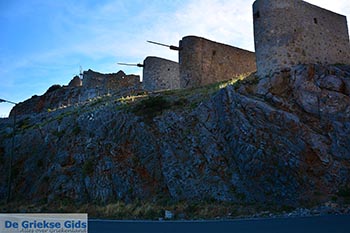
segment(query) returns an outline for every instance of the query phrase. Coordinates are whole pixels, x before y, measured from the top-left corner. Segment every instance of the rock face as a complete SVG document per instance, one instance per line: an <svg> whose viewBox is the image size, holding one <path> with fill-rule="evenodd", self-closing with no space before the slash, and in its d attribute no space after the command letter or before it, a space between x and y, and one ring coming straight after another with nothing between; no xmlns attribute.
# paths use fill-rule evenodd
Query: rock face
<svg viewBox="0 0 350 233"><path fill-rule="evenodd" d="M339 189L350 186L350 66L338 66L300 65L259 80L252 76L240 83L220 89L206 99L197 93L206 93L206 89L193 90L192 94L184 93L182 97L167 94L161 98L169 104L156 104L157 108L150 115L150 104L140 111L135 111L141 102L120 108L120 103L113 100L47 113L35 114L18 119L15 141L12 194L14 200L32 200L36 202L54 202L59 199L68 199L78 203L97 201L106 203L118 200L131 201L135 199L150 200L169 198L177 200L211 199L244 203L270 203L284 205L298 205L321 197L326 199L337 193ZM1 139L0 144L0 195L1 199L5 198L7 189L8 159L11 149L12 130L11 119L0 120Z"/></svg>
<svg viewBox="0 0 350 233"><path fill-rule="evenodd" d="M68 87L74 87L72 88L77 87L83 86L82 85L82 81L79 76L76 76L69 82Z"/></svg>

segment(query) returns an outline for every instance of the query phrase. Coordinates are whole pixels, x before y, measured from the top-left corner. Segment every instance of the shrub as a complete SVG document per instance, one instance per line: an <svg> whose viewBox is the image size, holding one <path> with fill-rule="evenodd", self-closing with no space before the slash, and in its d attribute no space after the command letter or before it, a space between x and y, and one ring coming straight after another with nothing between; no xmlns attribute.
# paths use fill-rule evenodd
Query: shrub
<svg viewBox="0 0 350 233"><path fill-rule="evenodd" d="M340 188L338 192L338 196L346 198L350 198L350 188L348 187L344 187Z"/></svg>
<svg viewBox="0 0 350 233"><path fill-rule="evenodd" d="M0 160L1 164L3 164L5 159L4 160L5 156L5 148L4 147L0 147Z"/></svg>
<svg viewBox="0 0 350 233"><path fill-rule="evenodd" d="M19 175L21 170L20 169L18 166L13 165L11 169L12 179L16 179Z"/></svg>
<svg viewBox="0 0 350 233"><path fill-rule="evenodd" d="M171 105L168 100L167 100L162 96L156 96L154 97L150 96L146 99L141 101L134 107L133 112L137 115L148 116L146 117L152 118L159 114L160 114L164 111L163 110L167 109L171 107Z"/></svg>
<svg viewBox="0 0 350 233"><path fill-rule="evenodd" d="M62 131L55 130L57 131L52 132L53 135L60 139L61 139L61 137L65 134L65 130L60 130Z"/></svg>
<svg viewBox="0 0 350 233"><path fill-rule="evenodd" d="M23 119L19 121L18 122L17 124L20 129L24 130L30 128L32 126L31 123L30 118L26 117L28 118Z"/></svg>
<svg viewBox="0 0 350 233"><path fill-rule="evenodd" d="M91 160L88 160L84 163L83 168L83 173L85 176L89 176L93 174L94 168L94 164L93 160L89 159Z"/></svg>
<svg viewBox="0 0 350 233"><path fill-rule="evenodd" d="M344 187L340 188L337 194L340 197L344 200L345 204L350 204L350 187Z"/></svg>
<svg viewBox="0 0 350 233"><path fill-rule="evenodd" d="M73 129L73 133L75 136L79 134L81 131L81 129L79 125L76 125Z"/></svg>
<svg viewBox="0 0 350 233"><path fill-rule="evenodd" d="M43 168L44 167L44 163L43 159L39 159L37 162L37 167L39 168Z"/></svg>

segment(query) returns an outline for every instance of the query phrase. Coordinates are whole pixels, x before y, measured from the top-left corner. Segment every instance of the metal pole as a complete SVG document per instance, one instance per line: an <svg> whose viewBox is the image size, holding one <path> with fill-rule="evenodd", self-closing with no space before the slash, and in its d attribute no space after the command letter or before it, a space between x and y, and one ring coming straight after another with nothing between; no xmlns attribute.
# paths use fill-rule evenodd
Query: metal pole
<svg viewBox="0 0 350 233"><path fill-rule="evenodd" d="M166 47L170 47L170 45L165 44L157 42L147 40L148 43L152 43L153 44L162 46Z"/></svg>
<svg viewBox="0 0 350 233"><path fill-rule="evenodd" d="M162 43L151 41L148 40L147 42L150 43L161 46L167 47L172 50L176 50L178 51L181 49L179 47L171 45L164 44Z"/></svg>
<svg viewBox="0 0 350 233"><path fill-rule="evenodd" d="M0 104L2 102L6 102L12 104L17 105L17 103L10 101L2 99L0 99Z"/></svg>
<svg viewBox="0 0 350 233"><path fill-rule="evenodd" d="M127 66L131 66L144 67L144 65L139 63L138 64L124 63L117 63L118 65Z"/></svg>

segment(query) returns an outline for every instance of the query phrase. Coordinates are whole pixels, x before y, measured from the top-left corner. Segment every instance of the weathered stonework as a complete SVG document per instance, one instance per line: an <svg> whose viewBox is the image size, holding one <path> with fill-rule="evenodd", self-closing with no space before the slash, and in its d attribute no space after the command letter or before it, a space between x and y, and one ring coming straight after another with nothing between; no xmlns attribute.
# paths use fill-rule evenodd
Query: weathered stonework
<svg viewBox="0 0 350 233"><path fill-rule="evenodd" d="M44 112L52 109L63 108L65 107L83 103L91 99L108 94L112 94L116 96L121 96L132 95L141 91L142 91L142 87L139 76L135 75L127 75L122 71L117 72L119 73L105 74L100 73L90 70L83 72L83 81L76 75L67 86L59 87L40 96L35 96L21 103L17 104L14 108L17 115L21 115ZM12 110L10 114L11 115L14 110Z"/></svg>
<svg viewBox="0 0 350 233"><path fill-rule="evenodd" d="M300 0L256 0L253 5L254 21L254 31L257 66L259 76L267 75L277 70L287 68L297 64L321 63L322 64L334 64L339 63L350 64L350 52L349 37L346 17L318 7Z"/></svg>
<svg viewBox="0 0 350 233"><path fill-rule="evenodd" d="M122 71L116 72L118 73L104 74L100 73L90 70L83 72L83 87L87 89L101 89L107 91L120 90L121 88L138 87L141 85L139 76L135 75L127 75Z"/></svg>
<svg viewBox="0 0 350 233"><path fill-rule="evenodd" d="M231 79L240 74L252 72L256 71L255 53L248 51L202 38L193 36L186 36L180 42L179 60L180 68L180 84L181 88L188 88L201 86L225 80Z"/></svg>
<svg viewBox="0 0 350 233"><path fill-rule="evenodd" d="M69 82L68 87L78 87L82 86L82 81L79 76L76 76Z"/></svg>
<svg viewBox="0 0 350 233"><path fill-rule="evenodd" d="M143 88L147 91L153 91L171 89L171 90L180 88L179 71L179 64L176 62L156 57L148 57L144 60L143 73Z"/></svg>

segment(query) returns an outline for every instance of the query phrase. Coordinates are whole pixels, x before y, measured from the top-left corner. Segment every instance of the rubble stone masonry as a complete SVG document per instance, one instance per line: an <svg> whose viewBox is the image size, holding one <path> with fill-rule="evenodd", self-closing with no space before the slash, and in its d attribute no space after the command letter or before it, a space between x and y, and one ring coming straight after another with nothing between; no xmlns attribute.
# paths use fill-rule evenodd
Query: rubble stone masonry
<svg viewBox="0 0 350 233"><path fill-rule="evenodd" d="M104 74L100 73L90 70L83 72L83 78L82 83L83 88L88 89L99 89L107 93L107 92L112 91L119 91L120 89L127 88L138 89L141 85L140 81L140 77L136 75L127 75L122 71L116 72L118 73Z"/></svg>
<svg viewBox="0 0 350 233"><path fill-rule="evenodd" d="M180 68L180 84L181 88L186 88L197 87L209 84L231 79L240 74L254 72L256 69L255 54L249 51L227 45L219 43L195 36L186 36L180 42L179 60Z"/></svg>
<svg viewBox="0 0 350 233"><path fill-rule="evenodd" d="M350 64L350 52L349 37L346 17L318 7L300 0L256 0L253 5L255 46L257 63L258 75L261 76L268 75L277 70L287 68L299 64L319 63L324 64L335 64L339 63L346 64Z"/></svg>
<svg viewBox="0 0 350 233"><path fill-rule="evenodd" d="M143 88L147 91L156 91L161 90L172 89L171 90L180 88L179 71L179 64L176 62L161 58L157 57L148 57L144 60L143 75Z"/></svg>

